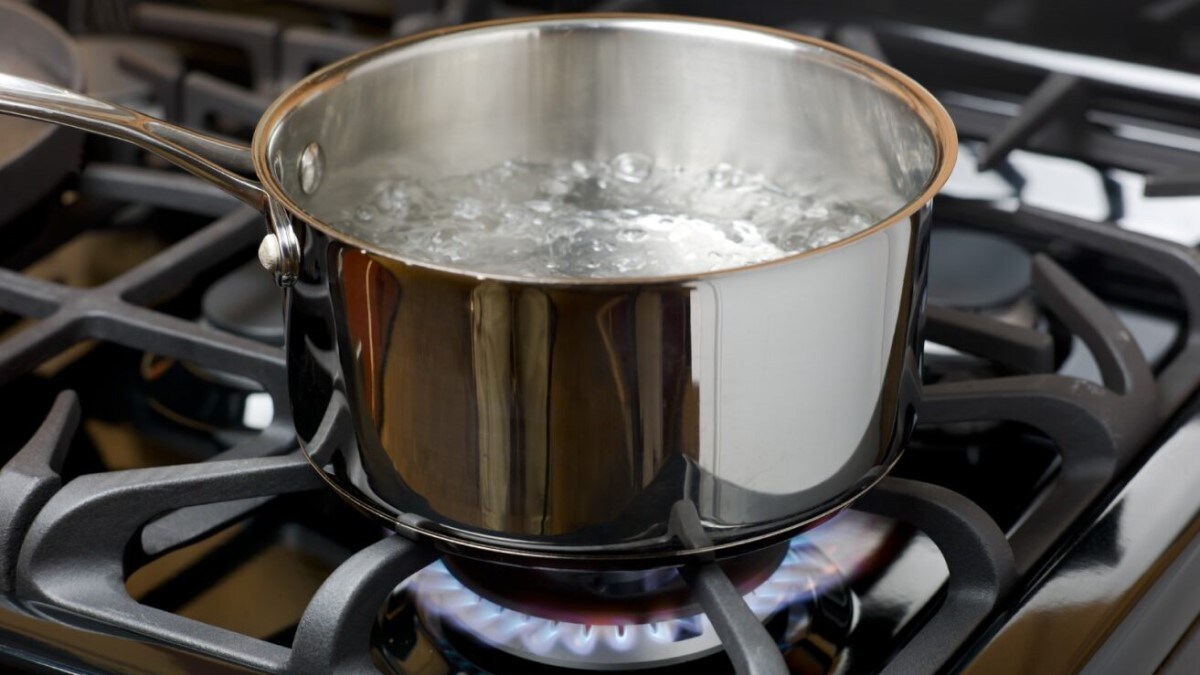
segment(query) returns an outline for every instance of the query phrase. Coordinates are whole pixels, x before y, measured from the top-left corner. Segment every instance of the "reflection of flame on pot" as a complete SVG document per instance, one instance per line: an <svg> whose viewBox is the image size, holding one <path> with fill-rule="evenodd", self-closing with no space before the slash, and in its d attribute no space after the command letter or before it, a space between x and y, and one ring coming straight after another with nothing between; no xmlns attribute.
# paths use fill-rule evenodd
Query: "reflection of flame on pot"
<svg viewBox="0 0 1200 675"><path fill-rule="evenodd" d="M710 619L703 614L642 623L599 623L558 621L510 609L477 594L458 580L440 560L405 582L415 599L422 622L440 639L449 639L454 631L483 644L522 657L560 665L585 661L594 665L619 666L623 664L649 665L686 660L715 652L722 646ZM837 567L802 537L793 538L779 567L762 583L743 596L751 610L760 619L782 629L775 636L782 645L794 643L810 626L810 606L825 592L845 593Z"/></svg>

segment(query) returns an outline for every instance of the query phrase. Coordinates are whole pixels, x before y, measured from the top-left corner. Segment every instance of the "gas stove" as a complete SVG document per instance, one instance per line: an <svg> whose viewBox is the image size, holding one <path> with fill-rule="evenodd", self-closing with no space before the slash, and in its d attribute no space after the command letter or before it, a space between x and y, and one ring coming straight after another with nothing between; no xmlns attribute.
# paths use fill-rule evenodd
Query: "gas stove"
<svg viewBox="0 0 1200 675"><path fill-rule="evenodd" d="M115 142L68 135L34 148L17 183L0 162L0 190L17 209L0 215L0 393L6 425L0 439L0 658L6 669L31 672L542 673L616 670L643 673L1194 672L1200 660L1200 453L1200 255L1200 77L1186 73L1200 53L1183 17L1195 2L1116 3L1088 18L1090 30L1055 31L1069 3L990 2L967 13L953 3L855 2L737 8L716 2L502 3L467 0L152 3L116 1L36 3L68 31L89 93L191 126L242 139L280 89L322 65L392 37L473 20L554 10L656 11L756 21L830 39L889 62L929 87L953 115L963 143L959 164L934 209L924 382L918 428L897 469L847 511L785 543L725 561L645 570L540 570L443 555L434 545L388 533L332 495L296 448L287 399L279 293L254 260L262 217L213 188Z"/></svg>

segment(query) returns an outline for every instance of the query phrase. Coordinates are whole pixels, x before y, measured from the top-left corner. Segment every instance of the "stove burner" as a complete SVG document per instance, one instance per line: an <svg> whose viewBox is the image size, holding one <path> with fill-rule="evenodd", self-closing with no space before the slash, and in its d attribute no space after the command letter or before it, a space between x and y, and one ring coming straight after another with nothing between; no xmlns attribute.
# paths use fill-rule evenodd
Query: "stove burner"
<svg viewBox="0 0 1200 675"><path fill-rule="evenodd" d="M967 310L985 310L1010 307L1029 291L1031 277L1031 256L1023 248L999 235L983 232L939 227L932 232L929 271L929 301L942 306Z"/></svg>
<svg viewBox="0 0 1200 675"><path fill-rule="evenodd" d="M1031 291L1032 275L1032 256L1026 249L999 234L951 227L938 227L931 232L928 297L929 302L937 306L982 314L1006 323L1029 329L1037 328L1044 319ZM993 362L927 340L925 344L926 374L931 380L995 377L998 373Z"/></svg>
<svg viewBox="0 0 1200 675"><path fill-rule="evenodd" d="M645 622L611 623L611 617L602 617L602 624L580 615L574 621L556 620L499 605L475 592L456 577L441 560L419 572L401 587L414 604L418 623L443 648L470 662L499 658L564 669L595 670L660 668L714 656L723 659L721 642L707 615L698 614ZM836 650L851 625L852 602L835 565L801 536L791 541L777 568L760 584L745 593L744 598L755 615L764 622L784 650L809 639L822 646L818 651ZM822 604L834 606L837 619L829 622L830 610ZM672 569L663 571L667 577L678 574Z"/></svg>
<svg viewBox="0 0 1200 675"><path fill-rule="evenodd" d="M157 436L167 438L201 456L245 442L267 428L275 418L274 401L258 382L246 377L151 353L145 353L140 364L140 395L147 410L138 417L146 429ZM229 333L275 345L283 345L283 326L278 289L254 260L235 269L213 283L203 294L201 304L203 322Z"/></svg>
<svg viewBox="0 0 1200 675"><path fill-rule="evenodd" d="M448 572L471 591L505 608L556 621L577 622L584 618L589 625L620 625L650 623L698 614L702 611L691 598L691 593L676 567L626 571L564 571L496 564L470 558L454 557L443 560ZM723 571L741 593L748 593L761 585L779 569L789 550L787 542L719 562Z"/></svg>
<svg viewBox="0 0 1200 675"><path fill-rule="evenodd" d="M282 346L284 341L283 320L279 290L255 260L239 267L212 284L203 295L202 302L203 320L219 329L269 344Z"/></svg>

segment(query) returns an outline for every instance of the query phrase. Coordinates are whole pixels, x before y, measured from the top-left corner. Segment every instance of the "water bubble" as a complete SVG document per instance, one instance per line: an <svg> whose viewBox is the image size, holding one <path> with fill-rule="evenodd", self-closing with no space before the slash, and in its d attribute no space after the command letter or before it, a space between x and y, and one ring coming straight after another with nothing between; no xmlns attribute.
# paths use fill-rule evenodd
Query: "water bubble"
<svg viewBox="0 0 1200 675"><path fill-rule="evenodd" d="M807 209L803 213L803 217L807 219L821 219L829 217L829 210L824 204L816 204Z"/></svg>
<svg viewBox="0 0 1200 675"><path fill-rule="evenodd" d="M633 222L638 228L650 233L662 233L669 232L674 228L675 222L675 218L669 215L655 214L648 214L644 216L634 219Z"/></svg>
<svg viewBox="0 0 1200 675"><path fill-rule="evenodd" d="M514 160L507 160L496 167L494 179L507 179L512 177L519 172L520 172L523 167Z"/></svg>
<svg viewBox="0 0 1200 675"><path fill-rule="evenodd" d="M572 172L576 177L586 179L592 177L595 172L595 168L587 162L580 160L574 160L570 165Z"/></svg>
<svg viewBox="0 0 1200 675"><path fill-rule="evenodd" d="M709 180L712 187L721 188L728 185L733 171L733 167L726 163L720 163L711 169L709 173Z"/></svg>
<svg viewBox="0 0 1200 675"><path fill-rule="evenodd" d="M649 233L645 229L633 228L623 228L617 232L616 236L618 240L624 243L636 243L644 241L649 238Z"/></svg>
<svg viewBox="0 0 1200 675"><path fill-rule="evenodd" d="M375 208L382 213L389 213L393 211L393 203L391 197L390 191L385 189L380 191L377 195L374 204Z"/></svg>
<svg viewBox="0 0 1200 675"><path fill-rule="evenodd" d="M629 274L637 272L640 268L638 259L630 257L621 257L614 260L614 267L620 274Z"/></svg>
<svg viewBox="0 0 1200 675"><path fill-rule="evenodd" d="M814 232L812 237L809 238L807 249L813 249L823 247L835 243L843 237L836 232L823 230Z"/></svg>
<svg viewBox="0 0 1200 675"><path fill-rule="evenodd" d="M570 192L572 186L570 182L556 176L542 182L539 189L545 194L551 196L561 196Z"/></svg>
<svg viewBox="0 0 1200 675"><path fill-rule="evenodd" d="M526 220L526 212L518 206L509 204L501 204L498 210L499 220L503 223L518 223Z"/></svg>
<svg viewBox="0 0 1200 675"><path fill-rule="evenodd" d="M483 204L479 199L467 197L459 200L456 204L453 212L456 217L468 220L474 220L480 217L483 210Z"/></svg>
<svg viewBox="0 0 1200 675"><path fill-rule="evenodd" d="M730 238L737 243L756 243L761 242L762 238L757 228L753 223L743 220L737 220L732 223L732 235Z"/></svg>
<svg viewBox="0 0 1200 675"><path fill-rule="evenodd" d="M789 203L782 206L779 212L779 219L786 224L795 223L803 218L804 210L799 204Z"/></svg>
<svg viewBox="0 0 1200 675"><path fill-rule="evenodd" d="M712 187L717 188L738 187L744 180L744 173L727 163L722 162L718 164L709 171L709 182Z"/></svg>
<svg viewBox="0 0 1200 675"><path fill-rule="evenodd" d="M364 205L355 209L355 217L359 222L366 223L371 222L374 218L376 211L372 206Z"/></svg>
<svg viewBox="0 0 1200 675"><path fill-rule="evenodd" d="M610 163L614 178L630 183L640 183L650 176L654 165L653 159L646 155L633 152L626 152L616 156Z"/></svg>

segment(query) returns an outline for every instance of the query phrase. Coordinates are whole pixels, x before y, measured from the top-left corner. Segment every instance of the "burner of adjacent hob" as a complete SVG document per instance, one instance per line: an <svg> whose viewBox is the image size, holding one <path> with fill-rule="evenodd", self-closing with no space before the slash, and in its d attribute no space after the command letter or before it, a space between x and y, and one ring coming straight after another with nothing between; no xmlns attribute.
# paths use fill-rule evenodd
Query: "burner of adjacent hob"
<svg viewBox="0 0 1200 675"><path fill-rule="evenodd" d="M1005 313L1027 296L1031 281L1031 256L1024 248L998 234L955 228L936 228L931 234L928 291L930 302L941 306L966 310Z"/></svg>
<svg viewBox="0 0 1200 675"><path fill-rule="evenodd" d="M931 235L928 289L928 301L935 306L977 313L1008 323L1027 328L1037 328L1043 323L1043 317L1031 292L1032 256L1027 250L999 234L951 227L935 227ZM984 360L937 343L927 342L925 346L926 375L935 380L950 377L988 377L996 374L992 365Z"/></svg>
<svg viewBox="0 0 1200 675"><path fill-rule="evenodd" d="M143 356L140 373L147 406L153 416L147 416L146 423L155 425L155 431L200 452L229 447L257 434L271 423L274 416L274 402L258 383L247 378L158 355L148 353ZM280 347L283 343L283 317L279 290L255 260L232 271L212 284L201 298L202 322L230 333Z"/></svg>
<svg viewBox="0 0 1200 675"><path fill-rule="evenodd" d="M282 346L284 342L284 326L282 308L282 295L269 274L265 274L256 259L237 268L214 283L205 292L202 299L202 313L204 321L221 330L269 344Z"/></svg>
<svg viewBox="0 0 1200 675"><path fill-rule="evenodd" d="M575 573L494 569L489 578L487 564L453 560L436 562L406 581L394 595L380 628L387 637L382 653L404 672L435 672L418 666L435 650L453 673L508 672L539 673L611 670L633 673L729 672L733 671L713 624L690 600L677 568L635 572ZM822 673L831 671L854 622L854 599L835 564L801 536L783 546L748 556L723 567L751 609L783 651L791 673Z"/></svg>

